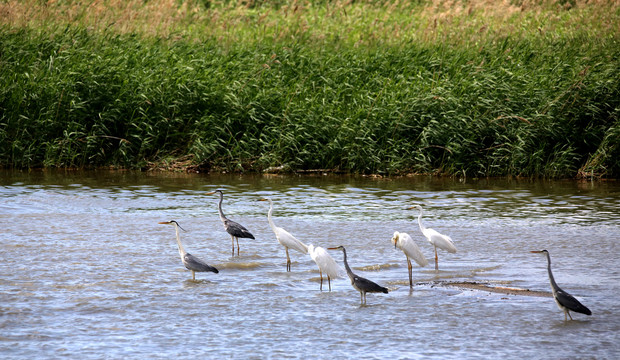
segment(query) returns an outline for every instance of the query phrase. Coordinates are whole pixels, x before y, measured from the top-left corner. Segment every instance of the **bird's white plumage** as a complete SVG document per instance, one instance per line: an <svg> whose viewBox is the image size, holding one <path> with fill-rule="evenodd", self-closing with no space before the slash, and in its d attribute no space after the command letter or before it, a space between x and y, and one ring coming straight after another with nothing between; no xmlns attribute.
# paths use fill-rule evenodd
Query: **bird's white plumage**
<svg viewBox="0 0 620 360"><path fill-rule="evenodd" d="M289 248L294 249L305 254L309 251L306 245L291 234L282 228L276 226L272 218L273 206L273 201L268 198L264 198L259 201L268 201L269 203L268 220L269 224L273 231L276 236L277 241L284 246L286 252L287 262L287 272L291 270L291 262L289 254Z"/></svg>
<svg viewBox="0 0 620 360"><path fill-rule="evenodd" d="M305 254L309 253L308 252L308 247L302 242L296 238L294 236L284 229L275 225L272 218L273 206L273 202L270 198L265 198L264 201L268 201L270 206L268 213L268 220L271 228L276 236L277 241L282 245L287 248L294 249Z"/></svg>
<svg viewBox="0 0 620 360"><path fill-rule="evenodd" d="M296 250L304 254L308 253L308 247L302 242L296 238L294 236L284 229L274 225L272 228L274 232L279 243L285 247Z"/></svg>
<svg viewBox="0 0 620 360"><path fill-rule="evenodd" d="M414 206L420 210L420 213L418 219L420 229L423 234L432 245L436 247L449 252L450 253L456 253L457 250L452 240L449 236L442 234L431 228L427 228L422 224L422 220L423 210L421 206L417 205Z"/></svg>
<svg viewBox="0 0 620 360"><path fill-rule="evenodd" d="M398 248L402 250L408 258L413 259L419 266L423 267L428 265L428 261L422 253L419 247L413 240L409 234L401 232L396 231L393 236L391 240L394 245Z"/></svg>
<svg viewBox="0 0 620 360"><path fill-rule="evenodd" d="M341 277L344 271L327 252L324 248L319 246L315 247L311 243L308 247L308 252L313 261L316 263L322 273L324 273L331 278L337 278Z"/></svg>
<svg viewBox="0 0 620 360"><path fill-rule="evenodd" d="M450 253L456 253L457 250L452 240L449 236L441 234L435 230L430 228L426 228L422 230L423 234L431 244L437 247Z"/></svg>

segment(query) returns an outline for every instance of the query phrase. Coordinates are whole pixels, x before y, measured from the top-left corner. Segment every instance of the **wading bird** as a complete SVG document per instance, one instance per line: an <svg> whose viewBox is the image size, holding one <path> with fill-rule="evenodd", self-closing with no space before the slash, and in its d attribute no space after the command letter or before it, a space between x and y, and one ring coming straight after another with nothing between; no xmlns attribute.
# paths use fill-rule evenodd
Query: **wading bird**
<svg viewBox="0 0 620 360"><path fill-rule="evenodd" d="M269 224L276 236L277 241L285 248L287 260L287 272L291 272L291 261L289 255L289 248L296 250L304 254L308 254L308 247L302 242L296 238L291 234L282 228L276 226L273 221L272 217L273 207L273 201L268 198L263 198L258 201L268 201L270 206L268 213L268 220Z"/></svg>
<svg viewBox="0 0 620 360"><path fill-rule="evenodd" d="M577 312L588 315L592 314L590 310L585 306L581 304L578 300L560 288L556 283L553 276L551 269L551 262L549 252L546 250L542 250L540 251L530 251L533 253L541 253L546 255L548 263L548 267L547 267L549 279L554 299L560 309L564 312L565 316L565 321L567 321L567 315L573 320L571 315L569 311Z"/></svg>
<svg viewBox="0 0 620 360"><path fill-rule="evenodd" d="M366 293L370 292L371 293L388 293L388 289L377 284L365 278L358 276L352 272L348 264L347 260L347 256L346 249L342 246L332 248L328 248L328 250L342 250L344 255L344 262L346 271L351 281L353 287L360 292L361 300L361 304L366 304Z"/></svg>
<svg viewBox="0 0 620 360"><path fill-rule="evenodd" d="M438 263L437 248L439 248L449 252L450 253L456 253L457 250L449 236L441 234L433 229L427 228L422 224L422 220L423 210L420 205L414 205L408 209L416 208L420 210L418 221L420 229L429 242L434 246L435 254L435 270L438 270Z"/></svg>
<svg viewBox="0 0 620 360"><path fill-rule="evenodd" d="M173 220L169 221L159 222L159 224L169 224L174 225L176 233L176 238L178 246L179 253L184 266L192 272L192 280L195 280L195 272L212 272L217 273L219 272L216 268L209 265L200 259L186 252L183 247L180 240L179 230L180 226L176 221Z"/></svg>
<svg viewBox="0 0 620 360"><path fill-rule="evenodd" d="M232 242L232 255L234 256L234 244L236 238L237 246L237 255L239 255L239 245L238 238L245 238L256 239L245 227L238 223L234 221L227 219L222 210L223 192L220 190L216 190L212 192L206 193L206 195L211 195L217 193L219 193L220 198L218 206L219 214L220 218L223 223L225 230L230 234Z"/></svg>
<svg viewBox="0 0 620 360"><path fill-rule="evenodd" d="M320 274L320 289L322 292L322 287L323 279L322 275L324 272L327 276L329 288L329 291L331 291L331 278L338 278L343 270L327 252L324 248L319 246L315 247L311 243L308 247L308 252L313 261L317 264Z"/></svg>
<svg viewBox="0 0 620 360"><path fill-rule="evenodd" d="M396 231L393 236L391 240L395 247L401 249L405 254L407 258L409 277L410 288L413 286L412 277L412 264L410 259L413 259L416 263L422 267L428 266L428 261L424 256L417 245L410 236L406 233L402 233Z"/></svg>

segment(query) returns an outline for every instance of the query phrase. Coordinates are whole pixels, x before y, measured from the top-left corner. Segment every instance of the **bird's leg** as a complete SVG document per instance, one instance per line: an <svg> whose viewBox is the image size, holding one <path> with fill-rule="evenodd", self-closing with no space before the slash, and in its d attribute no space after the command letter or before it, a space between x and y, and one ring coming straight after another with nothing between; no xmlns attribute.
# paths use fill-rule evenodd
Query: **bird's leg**
<svg viewBox="0 0 620 360"><path fill-rule="evenodd" d="M234 237L235 236L231 235L232 249L232 255L233 257L235 253L234 250Z"/></svg>
<svg viewBox="0 0 620 360"><path fill-rule="evenodd" d="M438 261L437 250L436 246L434 247L435 253L435 269L437 272L438 268Z"/></svg>
<svg viewBox="0 0 620 360"><path fill-rule="evenodd" d="M572 320L573 320L571 314L570 316L570 312L568 311L566 311L566 314L568 314L568 317Z"/></svg>
<svg viewBox="0 0 620 360"><path fill-rule="evenodd" d="M407 257L408 267L409 277L410 287L414 286L413 285L412 280L412 264L409 258L410 257Z"/></svg>
<svg viewBox="0 0 620 360"><path fill-rule="evenodd" d="M234 237L236 238L237 248L237 254L239 257L240 253L239 250L239 246L238 237Z"/></svg>
<svg viewBox="0 0 620 360"><path fill-rule="evenodd" d="M360 303L361 305L364 304L364 296L363 292L360 292Z"/></svg>
<svg viewBox="0 0 620 360"><path fill-rule="evenodd" d="M192 280L195 281L195 271L192 270Z"/></svg>
<svg viewBox="0 0 620 360"><path fill-rule="evenodd" d="M330 277L328 274L327 279L328 277L329 290L331 293L331 286Z"/></svg>
<svg viewBox="0 0 620 360"><path fill-rule="evenodd" d="M322 291L322 284L323 280L322 275L322 271L320 270L319 269L320 273L320 291Z"/></svg>
<svg viewBox="0 0 620 360"><path fill-rule="evenodd" d="M289 256L289 252L287 247L285 247L287 259L287 272L290 272L291 270L291 261Z"/></svg>

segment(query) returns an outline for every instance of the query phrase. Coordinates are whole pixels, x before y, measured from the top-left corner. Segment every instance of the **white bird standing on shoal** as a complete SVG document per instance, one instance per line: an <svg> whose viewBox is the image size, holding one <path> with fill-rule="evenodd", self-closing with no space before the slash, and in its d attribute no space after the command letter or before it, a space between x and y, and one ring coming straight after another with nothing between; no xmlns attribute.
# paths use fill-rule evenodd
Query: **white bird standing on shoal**
<svg viewBox="0 0 620 360"><path fill-rule="evenodd" d="M428 265L428 261L422 253L419 247L407 233L395 231L393 236L391 240L392 244L396 247L400 249L405 253L407 260L408 265L409 279L410 287L413 287L412 274L412 264L410 259L413 259L419 266L424 267Z"/></svg>
<svg viewBox="0 0 620 360"><path fill-rule="evenodd" d="M291 272L291 262L289 254L289 248L296 250L304 254L308 254L308 246L296 238L286 230L280 227L277 227L273 221L272 217L273 207L273 201L269 198L263 198L258 201L268 201L270 206L268 213L268 221L270 226L275 234L277 241L285 248L287 260L287 272Z"/></svg>
<svg viewBox="0 0 620 360"><path fill-rule="evenodd" d="M438 270L438 263L437 248L439 248L449 252L450 253L456 253L457 250L452 240L449 236L442 234L431 228L426 228L422 223L423 208L419 205L414 205L408 209L416 208L420 210L420 213L418 217L418 221L420 229L429 242L434 246L435 254L435 270Z"/></svg>
<svg viewBox="0 0 620 360"><path fill-rule="evenodd" d="M339 278L344 271L327 252L324 248L319 246L315 247L311 243L308 247L308 252L313 261L317 264L320 274L320 289L322 292L323 274L324 272L327 276L329 288L329 291L331 291L331 279Z"/></svg>

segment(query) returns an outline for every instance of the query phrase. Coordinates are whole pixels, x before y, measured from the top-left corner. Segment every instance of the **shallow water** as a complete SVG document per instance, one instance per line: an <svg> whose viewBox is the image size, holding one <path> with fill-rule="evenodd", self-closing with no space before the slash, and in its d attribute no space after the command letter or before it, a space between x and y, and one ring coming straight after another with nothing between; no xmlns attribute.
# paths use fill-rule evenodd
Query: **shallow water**
<svg viewBox="0 0 620 360"><path fill-rule="evenodd" d="M427 177L390 179L342 176L260 176L161 174L129 172L4 172L0 172L0 323L0 357L5 358L195 358L347 358L619 358L620 350L619 290L620 183L602 182L432 179ZM256 201L267 195L274 200L274 221L306 243L325 247L345 245L353 271L391 289L389 294L368 294L365 307L347 278L332 280L332 292L319 290L319 272L309 256L291 250L292 272L286 273L285 254L266 221L268 203ZM573 314L574 321L564 322L564 316L550 297L509 295L449 286L449 282L465 281L550 292L545 259L529 250L549 249L556 282L591 309L593 316ZM417 210L407 210L414 202L425 206L424 224L453 237L458 253L439 252L439 272L434 271L434 250L422 236L417 225ZM389 243L394 231L409 232L429 260L429 267L414 266L414 289L409 288L405 255ZM175 219L188 231L180 234L186 250L220 269L220 274L197 273L195 282L179 260L173 227L157 222ZM231 256L231 242L217 215L217 196L204 193L219 188L225 191L223 208L226 215L248 227L257 240L240 239L241 256ZM335 251L330 254L342 265L342 253Z"/></svg>

